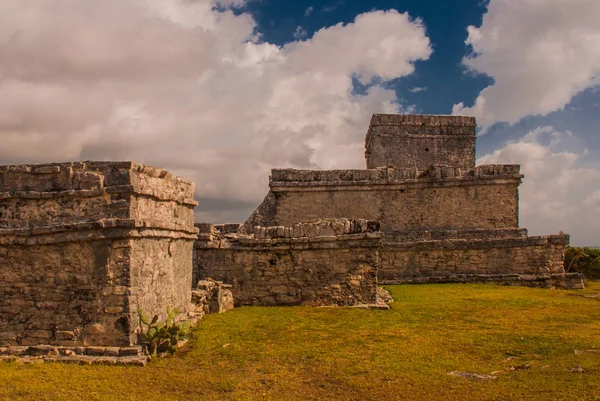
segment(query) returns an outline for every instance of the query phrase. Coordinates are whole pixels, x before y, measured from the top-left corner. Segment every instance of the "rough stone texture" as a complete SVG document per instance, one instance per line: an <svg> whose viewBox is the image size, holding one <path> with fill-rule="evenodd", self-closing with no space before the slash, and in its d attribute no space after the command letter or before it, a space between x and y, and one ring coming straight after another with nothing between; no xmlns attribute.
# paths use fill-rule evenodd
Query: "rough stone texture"
<svg viewBox="0 0 600 401"><path fill-rule="evenodd" d="M145 366L149 358L144 355L142 347L127 347L123 348L115 347L71 347L44 345L36 346L16 346L0 347L0 361L8 361L20 363L51 362L72 363L84 365L98 364L119 365L126 365Z"/></svg>
<svg viewBox="0 0 600 401"><path fill-rule="evenodd" d="M195 264L198 270L197 275L231 283L235 302L239 305L335 305L346 306L376 303L378 254L377 250L381 243L382 234L377 223L364 220L322 220L291 226L255 227L251 235L233 234L223 235L211 225L203 225L195 251Z"/></svg>
<svg viewBox="0 0 600 401"><path fill-rule="evenodd" d="M462 239L424 240L413 242L404 242L386 241L380 253L380 268L378 274L380 280L387 283L422 282L428 277L445 276L456 276L458 281L464 275L507 275L517 273L521 275L552 274L564 273L563 262L563 252L569 238L565 234L539 237L490 237L486 239Z"/></svg>
<svg viewBox="0 0 600 401"><path fill-rule="evenodd" d="M391 166L413 168L424 171L433 165L441 165L457 167L464 169L473 169L475 165L475 131L476 123L474 117L452 116L398 115L374 114L371 120L366 137L365 146L366 150L365 154L368 169Z"/></svg>
<svg viewBox="0 0 600 401"><path fill-rule="evenodd" d="M137 307L147 314L165 316L168 303L184 313L190 311L192 246L198 229L193 228L194 184L160 169L127 162L79 162L40 165L0 166L0 304L0 345L25 345L50 344L67 346L82 345L108 345L127 346L136 343L135 331L138 326Z"/></svg>
<svg viewBox="0 0 600 401"><path fill-rule="evenodd" d="M451 167L432 167L424 171L391 168L371 170L343 170L321 171L299 170L273 170L270 179L270 192L263 203L244 225L244 230L248 233L253 226L290 225L316 218L358 218L380 221L384 232L391 232L412 229L428 230L438 229L518 228L518 189L522 176L517 165L483 165L470 170Z"/></svg>
<svg viewBox="0 0 600 401"><path fill-rule="evenodd" d="M202 313L210 314L215 313L221 313L234 308L234 302L232 290L231 291L232 286L219 281L208 279L210 280L202 280L198 281L196 288L192 293L192 301L198 309L201 309Z"/></svg>

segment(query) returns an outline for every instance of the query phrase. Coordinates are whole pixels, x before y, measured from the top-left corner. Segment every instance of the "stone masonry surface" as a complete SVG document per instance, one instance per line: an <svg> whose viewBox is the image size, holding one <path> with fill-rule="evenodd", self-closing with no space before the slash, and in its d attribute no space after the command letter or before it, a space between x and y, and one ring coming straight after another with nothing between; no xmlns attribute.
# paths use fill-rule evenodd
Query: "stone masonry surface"
<svg viewBox="0 0 600 401"><path fill-rule="evenodd" d="M252 235L224 234L208 223L199 225L200 233L195 252L196 275L231 283L235 302L239 305L332 305L347 306L376 303L378 254L377 250L381 243L382 234L377 223L364 220L336 219L323 219L287 227L254 227Z"/></svg>
<svg viewBox="0 0 600 401"><path fill-rule="evenodd" d="M371 170L344 170L322 171L296 170L273 170L270 181L271 190L263 202L243 226L247 233L253 225L291 225L307 220L318 218L340 218L349 217L380 221L384 232L391 232L412 229L518 228L518 187L522 178L518 165L483 165L469 170L453 167L431 167L426 170L388 168Z"/></svg>
<svg viewBox="0 0 600 401"><path fill-rule="evenodd" d="M464 169L473 169L475 165L475 118L458 116L399 115L374 114L371 120L366 137L365 146L365 153L368 169L391 166L413 168L424 171L433 165L443 165L456 167Z"/></svg>
<svg viewBox="0 0 600 401"><path fill-rule="evenodd" d="M486 275L504 275L517 273L522 275L557 274L564 273L562 255L569 238L565 235L556 235L537 237L494 237L491 233L485 238L432 240L410 241L386 241L380 253L381 262L378 277L382 282L391 283L417 282L428 277L475 274Z"/></svg>
<svg viewBox="0 0 600 401"><path fill-rule="evenodd" d="M127 346L135 344L138 325L137 309L141 308L146 314L164 317L168 304L176 307L184 314L191 310L191 292L192 250L197 231L193 226L194 184L162 170L129 162L78 162L37 165L0 166L0 345L23 345L52 344L60 346L87 346L96 345Z"/></svg>
<svg viewBox="0 0 600 401"><path fill-rule="evenodd" d="M52 362L73 363L83 365L99 364L112 365L124 365L145 366L148 360L147 356L143 354L142 346L126 347L80 346L70 346L35 345L33 346L16 346L0 347L0 361L10 361L30 363L34 361L45 362Z"/></svg>

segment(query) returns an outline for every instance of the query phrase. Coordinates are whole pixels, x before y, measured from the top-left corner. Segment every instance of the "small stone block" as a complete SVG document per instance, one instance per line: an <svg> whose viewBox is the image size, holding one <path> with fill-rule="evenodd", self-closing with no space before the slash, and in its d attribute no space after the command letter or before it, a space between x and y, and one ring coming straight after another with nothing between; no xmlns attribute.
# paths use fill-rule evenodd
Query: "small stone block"
<svg viewBox="0 0 600 401"><path fill-rule="evenodd" d="M119 356L119 347L107 347L104 352L104 356Z"/></svg>
<svg viewBox="0 0 600 401"><path fill-rule="evenodd" d="M138 356L143 354L142 348L140 347L124 347L119 349L119 355L122 356Z"/></svg>
<svg viewBox="0 0 600 401"><path fill-rule="evenodd" d="M148 359L146 356L127 356L118 358L117 359L116 363L119 364L127 365L138 366L144 367L147 363Z"/></svg>
<svg viewBox="0 0 600 401"><path fill-rule="evenodd" d="M41 356L52 355L54 356L59 354L58 350L56 347L48 345L35 345L37 346L32 346L27 350L27 354L31 356Z"/></svg>
<svg viewBox="0 0 600 401"><path fill-rule="evenodd" d="M90 346L85 348L85 354L91 356L100 356L104 355L104 354L106 347L96 346Z"/></svg>

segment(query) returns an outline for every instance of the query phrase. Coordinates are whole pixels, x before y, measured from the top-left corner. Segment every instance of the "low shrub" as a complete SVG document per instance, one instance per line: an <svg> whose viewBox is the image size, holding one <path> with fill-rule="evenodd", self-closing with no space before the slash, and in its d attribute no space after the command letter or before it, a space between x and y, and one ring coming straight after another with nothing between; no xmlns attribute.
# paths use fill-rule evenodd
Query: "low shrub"
<svg viewBox="0 0 600 401"><path fill-rule="evenodd" d="M567 247L565 253L564 264L566 272L579 272L589 279L600 279L600 248L585 247L581 248L577 247Z"/></svg>

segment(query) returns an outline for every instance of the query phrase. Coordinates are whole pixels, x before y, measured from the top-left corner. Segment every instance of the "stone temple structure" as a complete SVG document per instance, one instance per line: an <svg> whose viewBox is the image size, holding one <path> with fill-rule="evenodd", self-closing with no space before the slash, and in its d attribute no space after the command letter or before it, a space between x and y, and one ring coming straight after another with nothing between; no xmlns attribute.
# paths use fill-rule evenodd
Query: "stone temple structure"
<svg viewBox="0 0 600 401"><path fill-rule="evenodd" d="M270 177L270 190L262 203L243 225L198 225L201 235L195 246L195 276L215 278L232 284L236 301L243 304L306 304L374 302L376 284L397 283L474 282L569 287L581 285L581 276L564 274L563 254L570 237L565 234L529 237L526 229L519 228L519 209L518 188L522 178L519 165L475 165L475 118L459 116L391 115L375 114L372 118L365 141L367 170L273 170Z"/></svg>
<svg viewBox="0 0 600 401"><path fill-rule="evenodd" d="M162 170L128 162L78 162L41 165L0 166L0 345L103 345L126 346L137 343L136 333L139 323L136 309L141 308L146 314L164 316L168 304L186 314L191 310L192 249L197 232L193 222L194 184Z"/></svg>
<svg viewBox="0 0 600 401"><path fill-rule="evenodd" d="M295 170L272 170L269 194L244 224L193 224L194 184L167 171L130 162L82 162L11 166L0 166L0 356L6 346L27 347L42 344L74 348L60 352L87 352L97 355L128 355L140 352L126 348L137 343L139 329L138 308L148 315L165 316L168 305L178 308L183 319L197 312L192 301L228 292L209 281L202 291L191 292L200 279L214 279L230 285L236 305L376 305L380 283L479 282L518 284L546 287L581 287L579 274L564 274L563 253L570 237L564 234L530 237L518 224L518 188L522 178L518 165L475 165L475 119L466 117L441 116L373 115L366 139L367 169L319 171ZM221 303L208 308L221 312Z"/></svg>

